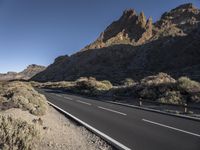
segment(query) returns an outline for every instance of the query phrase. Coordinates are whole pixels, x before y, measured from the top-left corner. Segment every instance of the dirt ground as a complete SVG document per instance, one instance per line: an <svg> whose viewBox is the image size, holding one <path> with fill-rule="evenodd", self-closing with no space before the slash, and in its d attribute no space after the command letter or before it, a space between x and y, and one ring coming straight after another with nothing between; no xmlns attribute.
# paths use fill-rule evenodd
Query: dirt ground
<svg viewBox="0 0 200 150"><path fill-rule="evenodd" d="M16 118L20 118L28 122L28 123L35 124L37 129L39 130L41 135L41 139L38 140L37 146L36 146L38 150L112 150L112 148L108 145L101 139L84 128L85 127L78 126L72 122L63 115L58 112L58 111L51 107L49 107L47 114L43 116L39 117L35 116L31 114L27 111L22 111L21 109L13 108L5 111L1 111L0 114L4 115L8 115L13 117Z"/></svg>

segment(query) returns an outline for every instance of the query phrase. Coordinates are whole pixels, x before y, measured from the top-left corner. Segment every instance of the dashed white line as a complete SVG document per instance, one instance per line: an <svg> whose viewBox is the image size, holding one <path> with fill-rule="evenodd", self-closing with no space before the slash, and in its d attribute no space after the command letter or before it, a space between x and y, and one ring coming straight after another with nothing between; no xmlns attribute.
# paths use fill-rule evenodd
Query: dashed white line
<svg viewBox="0 0 200 150"><path fill-rule="evenodd" d="M167 128L181 132L195 136L200 137L200 135L198 134L187 131L183 130L173 127L159 123L151 121L146 119L142 119L142 121L143 121L153 124Z"/></svg>
<svg viewBox="0 0 200 150"><path fill-rule="evenodd" d="M68 97L65 96L64 98L70 100L74 100L72 98Z"/></svg>
<svg viewBox="0 0 200 150"><path fill-rule="evenodd" d="M88 105L92 105L89 103L78 100L77 101L77 102Z"/></svg>
<svg viewBox="0 0 200 150"><path fill-rule="evenodd" d="M114 110L110 109L104 107L98 106L98 108L112 112L120 114L126 116L127 114Z"/></svg>

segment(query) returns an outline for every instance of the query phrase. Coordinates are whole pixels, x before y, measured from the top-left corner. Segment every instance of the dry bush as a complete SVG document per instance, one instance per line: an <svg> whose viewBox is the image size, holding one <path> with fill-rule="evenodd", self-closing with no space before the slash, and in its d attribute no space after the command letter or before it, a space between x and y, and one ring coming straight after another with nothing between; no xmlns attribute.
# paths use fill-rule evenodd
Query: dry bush
<svg viewBox="0 0 200 150"><path fill-rule="evenodd" d="M180 77L177 82L177 88L184 94L190 95L189 96L189 100L193 102L200 102L200 84L199 82L193 81L186 77Z"/></svg>
<svg viewBox="0 0 200 150"><path fill-rule="evenodd" d="M180 77L177 82L177 84L180 90L181 90L185 91L189 93L196 92L200 92L200 83L197 82L192 80L187 77Z"/></svg>
<svg viewBox="0 0 200 150"><path fill-rule="evenodd" d="M32 85L31 86L39 88L41 87L42 83L41 83L34 81L32 81L28 82Z"/></svg>
<svg viewBox="0 0 200 150"><path fill-rule="evenodd" d="M35 126L29 124L25 121L20 120L18 119L14 119L11 117L4 116L0 116L0 149L5 150L30 150L35 148L35 144L37 141L39 137L39 133L36 129Z"/></svg>
<svg viewBox="0 0 200 150"><path fill-rule="evenodd" d="M176 104L183 104L189 102L187 101L196 102L200 102L200 85L198 82L190 80L190 79L186 77L182 77L177 80L177 81L166 74L161 73L156 76L153 76L147 77L141 81L140 89L141 87L141 89L139 93L139 97L146 99L152 100L165 103Z"/></svg>
<svg viewBox="0 0 200 150"><path fill-rule="evenodd" d="M33 87L42 88L52 88L57 89L61 88L66 89L71 87L75 85L75 83L74 82L66 81L54 82L50 82L42 83L31 81L31 83Z"/></svg>
<svg viewBox="0 0 200 150"><path fill-rule="evenodd" d="M76 81L76 86L81 89L90 90L100 90L98 91L104 90L108 90L112 88L112 84L108 81L104 80L105 81L97 81L95 78L91 77L89 78L82 78Z"/></svg>
<svg viewBox="0 0 200 150"><path fill-rule="evenodd" d="M151 86L163 84L175 83L176 81L176 80L172 78L172 77L165 73L160 73L157 75L153 76L149 76L141 80L141 84L144 86Z"/></svg>
<svg viewBox="0 0 200 150"><path fill-rule="evenodd" d="M156 89L151 87L152 88L147 87L149 88L145 88L139 92L139 96L144 99L156 100L158 97L157 90Z"/></svg>
<svg viewBox="0 0 200 150"><path fill-rule="evenodd" d="M130 78L126 78L123 82L122 80L122 84L125 86L132 86L137 83L132 79Z"/></svg>
<svg viewBox="0 0 200 150"><path fill-rule="evenodd" d="M178 91L168 91L164 93L158 100L158 102L172 104L178 104L183 105L185 102L180 92Z"/></svg>
<svg viewBox="0 0 200 150"><path fill-rule="evenodd" d="M30 84L21 82L11 82L6 84L5 84L1 90L1 96L0 94L1 100L3 97L3 101L2 104L4 105L8 105L9 103L9 107L7 109L11 107L15 107L20 108L24 110L28 110L31 113L35 115L43 115L46 113L48 106L46 99L43 95L40 94L36 91L34 89ZM3 108L6 109L6 108L7 107Z"/></svg>
<svg viewBox="0 0 200 150"><path fill-rule="evenodd" d="M73 91L85 94L94 95L100 95L106 91L110 90L112 88L112 84L108 81L106 80L102 81L98 81L94 78L93 77L85 78L87 77L83 77L81 78L77 80L76 79L76 84L73 88Z"/></svg>

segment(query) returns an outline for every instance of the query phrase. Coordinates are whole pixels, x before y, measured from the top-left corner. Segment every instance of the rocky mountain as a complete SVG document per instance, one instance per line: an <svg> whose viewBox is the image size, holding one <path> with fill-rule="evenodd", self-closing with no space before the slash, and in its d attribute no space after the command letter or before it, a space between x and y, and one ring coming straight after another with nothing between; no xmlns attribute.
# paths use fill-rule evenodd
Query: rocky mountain
<svg viewBox="0 0 200 150"><path fill-rule="evenodd" d="M116 21L115 21L105 29L95 41L78 52L71 56L63 56L56 58L54 63L52 64L45 70L33 77L32 80L41 81L50 81L73 80L83 76L93 76L100 80L107 79L116 82L120 81L126 78L140 79L148 75L156 74L159 72L165 72L175 77L186 75L195 80L200 80L200 10L189 3L190 4L184 4L163 14L159 20L153 23L152 18L146 19L146 18L143 12L138 15L133 9L125 10L122 16Z"/></svg>
<svg viewBox="0 0 200 150"><path fill-rule="evenodd" d="M45 67L43 66L41 66L33 64L31 65L29 65L26 69L21 72L18 73L14 72L9 72L5 74L0 74L0 81L16 80L27 80L31 78L37 74L42 71L44 71Z"/></svg>

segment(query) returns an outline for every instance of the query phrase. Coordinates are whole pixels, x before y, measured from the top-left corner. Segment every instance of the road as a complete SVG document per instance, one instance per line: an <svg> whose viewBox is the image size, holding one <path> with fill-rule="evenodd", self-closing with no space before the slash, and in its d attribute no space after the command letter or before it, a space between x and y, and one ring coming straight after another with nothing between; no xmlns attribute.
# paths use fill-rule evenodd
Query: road
<svg viewBox="0 0 200 150"><path fill-rule="evenodd" d="M124 106L117 105L108 103L103 101L94 100L75 95L65 94L61 92L50 90L44 89L40 89L39 92L43 94L47 97L48 101L54 104L69 113L102 132L111 137L120 143L133 150L200 150L200 122L183 118L176 117L143 110L131 108Z"/></svg>

